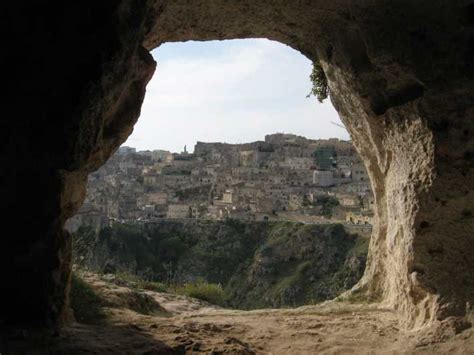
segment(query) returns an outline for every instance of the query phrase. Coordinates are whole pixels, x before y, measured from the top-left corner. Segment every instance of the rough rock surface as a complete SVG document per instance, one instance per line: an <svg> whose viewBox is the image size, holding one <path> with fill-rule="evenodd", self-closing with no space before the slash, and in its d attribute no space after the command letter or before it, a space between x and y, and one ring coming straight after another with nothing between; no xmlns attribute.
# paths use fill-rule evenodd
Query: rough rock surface
<svg viewBox="0 0 474 355"><path fill-rule="evenodd" d="M106 281L92 274L83 275L90 286L105 299L120 300L131 293L144 292L166 311L147 313L133 311L138 308L128 302L108 302L103 311L106 316L100 323L84 324L73 323L63 329L59 336L50 337L27 333L8 339L6 348L0 348L4 353L105 354L296 354L426 354L468 354L474 347L473 328L454 336L454 329L447 327L441 332L437 329L424 329L420 331L407 331L399 327L395 312L375 305L328 302L315 306L309 306L292 309L271 309L251 311L224 310L193 298L150 291L131 290Z"/></svg>
<svg viewBox="0 0 474 355"><path fill-rule="evenodd" d="M473 102L474 4L471 0L399 0L332 0L298 1L152 0L91 1L73 2L54 1L43 4L9 2L3 5L1 24L5 51L1 62L11 75L7 77L6 109L16 115L2 120L1 159L3 170L0 180L4 226L0 249L3 301L0 307L1 323L54 324L66 317L70 252L69 237L63 230L64 221L76 211L84 195L86 174L100 166L130 133L139 113L147 82L156 66L147 51L167 41L265 37L286 43L312 59L320 58L329 82L332 101L340 114L368 168L376 198L377 220L370 247L367 271L357 290L398 310L403 326L414 327L465 316L474 299L474 216L473 177L474 138Z"/></svg>

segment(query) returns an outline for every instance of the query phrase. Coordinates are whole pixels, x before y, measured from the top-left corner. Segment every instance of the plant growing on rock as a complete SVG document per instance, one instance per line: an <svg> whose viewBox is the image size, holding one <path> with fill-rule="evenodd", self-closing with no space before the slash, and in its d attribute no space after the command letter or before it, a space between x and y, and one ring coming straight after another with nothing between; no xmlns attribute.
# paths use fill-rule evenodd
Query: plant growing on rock
<svg viewBox="0 0 474 355"><path fill-rule="evenodd" d="M317 60L313 62L313 67L312 71L310 75L310 79L312 83L312 87L311 92L306 96L309 97L312 95L316 97L321 104L328 97L329 93L327 78L324 72L320 62Z"/></svg>

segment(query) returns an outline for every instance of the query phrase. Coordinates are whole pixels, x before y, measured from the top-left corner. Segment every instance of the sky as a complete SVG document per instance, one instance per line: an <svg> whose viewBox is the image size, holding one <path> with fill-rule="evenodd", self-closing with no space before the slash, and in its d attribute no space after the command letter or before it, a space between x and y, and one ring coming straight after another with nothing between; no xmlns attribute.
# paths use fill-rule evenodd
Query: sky
<svg viewBox="0 0 474 355"><path fill-rule="evenodd" d="M349 136L345 130L330 121L342 124L329 99L321 105L314 96L306 97L312 87L309 77L312 68L311 61L298 52L283 44L265 39L248 39L241 40L165 43L151 53L158 64L155 73L148 85L140 117L133 132L124 145L135 147L139 150L165 149L174 152L181 152L186 144L188 152L192 152L196 141L209 142L242 143L263 140L265 135L273 133L291 133L314 139L334 137L347 140Z"/></svg>

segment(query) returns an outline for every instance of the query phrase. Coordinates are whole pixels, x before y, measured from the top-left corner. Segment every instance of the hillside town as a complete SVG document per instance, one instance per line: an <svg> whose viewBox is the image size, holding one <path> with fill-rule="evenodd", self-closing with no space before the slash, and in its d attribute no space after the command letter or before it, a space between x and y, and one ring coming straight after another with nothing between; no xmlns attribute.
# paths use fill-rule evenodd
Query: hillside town
<svg viewBox="0 0 474 355"><path fill-rule="evenodd" d="M83 225L101 228L117 221L151 221L159 219L201 219L220 220L230 218L242 220L265 221L293 221L307 223L340 223L370 226L372 222L374 200L367 172L360 158L350 142L337 139L313 140L290 134L277 133L265 136L265 140L243 144L209 143L197 142L192 153L187 152L186 145L182 153L173 153L164 150L138 151L134 148L123 146L97 171L89 175L87 195L80 212L67 222L67 228L72 231Z"/></svg>

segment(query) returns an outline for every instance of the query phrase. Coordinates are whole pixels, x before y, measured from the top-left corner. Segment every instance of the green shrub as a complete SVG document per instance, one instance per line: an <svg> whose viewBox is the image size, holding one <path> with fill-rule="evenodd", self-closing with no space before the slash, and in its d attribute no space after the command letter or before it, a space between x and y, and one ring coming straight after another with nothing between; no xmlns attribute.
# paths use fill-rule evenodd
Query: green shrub
<svg viewBox="0 0 474 355"><path fill-rule="evenodd" d="M237 219L233 218L227 218L224 222L226 225L240 233L243 233L245 230L245 223Z"/></svg>
<svg viewBox="0 0 474 355"><path fill-rule="evenodd" d="M169 261L174 261L178 260L181 255L187 250L187 246L179 236L169 236L169 237L161 239L159 243L159 247L162 252L162 259Z"/></svg>
<svg viewBox="0 0 474 355"><path fill-rule="evenodd" d="M329 93L328 84L326 76L319 61L313 61L313 67L312 72L310 76L310 79L313 85L310 93L308 96L314 95L321 103L328 97Z"/></svg>
<svg viewBox="0 0 474 355"><path fill-rule="evenodd" d="M114 274L116 279L124 283L129 287L135 287L136 285L141 279L137 276L129 272L123 271L119 271Z"/></svg>
<svg viewBox="0 0 474 355"><path fill-rule="evenodd" d="M349 252L351 256L352 255L356 257L366 257L368 252L369 242L370 244L370 238L366 238L358 236L356 240L354 245Z"/></svg>
<svg viewBox="0 0 474 355"><path fill-rule="evenodd" d="M73 272L71 281L70 300L70 305L78 322L88 324L96 324L101 322L105 317L101 307L103 301L95 292L92 287L83 280L80 276Z"/></svg>
<svg viewBox="0 0 474 355"><path fill-rule="evenodd" d="M116 279L127 284L127 286L132 288L141 289L157 292L169 292L168 287L164 283L152 281L145 280L136 275L126 272L119 272L115 274Z"/></svg>
<svg viewBox="0 0 474 355"><path fill-rule="evenodd" d="M169 291L168 287L164 284L159 282L147 281L143 281L143 280L138 282L137 287L146 290L157 292L169 292Z"/></svg>
<svg viewBox="0 0 474 355"><path fill-rule="evenodd" d="M331 196L318 196L315 201L314 204L322 207L321 211L321 215L326 216L324 217L330 218L332 215L333 208L339 205L339 201L335 198Z"/></svg>
<svg viewBox="0 0 474 355"><path fill-rule="evenodd" d="M197 282L184 284L183 286L176 289L176 293L203 300L208 302L212 304L223 306L225 302L225 293L220 284L215 284L209 283L203 280L198 280Z"/></svg>
<svg viewBox="0 0 474 355"><path fill-rule="evenodd" d="M96 240L96 231L92 227L86 226L80 226L78 230L72 234L72 258L74 263L81 267L85 266L86 261L90 256L91 252L95 246Z"/></svg>
<svg viewBox="0 0 474 355"><path fill-rule="evenodd" d="M272 255L273 248L269 245L265 244L260 248L260 254L264 257L268 257Z"/></svg>

